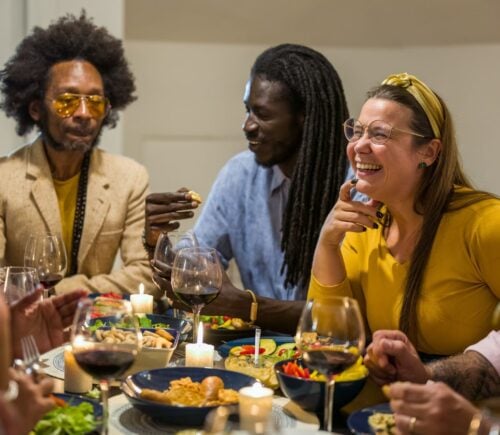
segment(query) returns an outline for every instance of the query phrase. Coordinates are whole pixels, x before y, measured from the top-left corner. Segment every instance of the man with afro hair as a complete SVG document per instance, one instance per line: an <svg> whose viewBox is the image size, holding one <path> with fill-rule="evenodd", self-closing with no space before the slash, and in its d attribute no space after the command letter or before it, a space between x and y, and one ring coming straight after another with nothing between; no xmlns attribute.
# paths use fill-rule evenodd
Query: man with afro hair
<svg viewBox="0 0 500 435"><path fill-rule="evenodd" d="M40 134L36 140L0 160L0 264L23 266L25 246L30 235L61 234L67 253L67 273L55 287L56 294L82 287L91 292L131 293L142 282L146 284L148 292L154 292L147 257L141 246L141 233L144 226L144 205L149 186L149 179L145 168L128 158L109 154L97 148L103 126L116 127L118 112L136 99L134 79L124 55L122 43L104 28L96 26L83 11L79 17L68 15L60 18L45 29L37 27L23 39L0 73L1 108L17 122L17 134L23 135L36 128ZM112 270L118 250L123 264L119 270Z"/></svg>

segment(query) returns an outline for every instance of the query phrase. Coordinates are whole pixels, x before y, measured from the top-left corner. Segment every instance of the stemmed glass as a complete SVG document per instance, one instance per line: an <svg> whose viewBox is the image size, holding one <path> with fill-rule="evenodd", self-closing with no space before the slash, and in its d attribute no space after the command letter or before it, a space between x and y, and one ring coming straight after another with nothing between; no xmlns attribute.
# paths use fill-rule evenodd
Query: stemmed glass
<svg viewBox="0 0 500 435"><path fill-rule="evenodd" d="M25 247L24 261L24 265L28 267L32 267L36 269L40 283L44 285L44 297L48 297L54 286L62 280L66 273L67 263L67 258L65 246L60 235L50 234L43 234L41 235L31 235L28 240Z"/></svg>
<svg viewBox="0 0 500 435"><path fill-rule="evenodd" d="M103 433L108 434L108 405L109 385L110 381L124 374L132 365L141 348L142 338L137 319L133 314L132 306L130 302L126 300L101 298L97 299L84 299L79 302L74 319L71 340L72 349L76 362L86 372L99 380L103 410ZM106 325L121 325L111 328L106 326L96 329L96 322L99 318ZM117 330L116 337L104 337L105 333L113 333Z"/></svg>
<svg viewBox="0 0 500 435"><path fill-rule="evenodd" d="M153 266L160 274L162 276L170 279L171 275L171 271L177 252L181 249L189 247L199 247L198 241L192 229L184 233L175 230L170 232L162 232L157 241L155 248ZM161 289L159 284L156 284Z"/></svg>
<svg viewBox="0 0 500 435"><path fill-rule="evenodd" d="M201 309L206 305L212 302L219 294L221 290L223 275L222 268L217 251L211 248L193 247L181 249L176 255L172 269L171 282L173 291L177 298L192 309L193 313L194 323L193 337L196 344Z"/></svg>
<svg viewBox="0 0 500 435"><path fill-rule="evenodd" d="M34 292L39 284L37 273L35 269L31 267L4 267L0 268L0 282L8 304L12 305L22 299L29 294Z"/></svg>
<svg viewBox="0 0 500 435"><path fill-rule="evenodd" d="M333 431L333 403L335 383L334 376L353 365L364 350L365 342L364 324L357 301L347 297L330 297L323 300L309 300L304 307L298 326L295 339L298 347L302 352L304 360L310 369L314 369L326 376L325 389L324 415L321 429L331 432Z"/></svg>

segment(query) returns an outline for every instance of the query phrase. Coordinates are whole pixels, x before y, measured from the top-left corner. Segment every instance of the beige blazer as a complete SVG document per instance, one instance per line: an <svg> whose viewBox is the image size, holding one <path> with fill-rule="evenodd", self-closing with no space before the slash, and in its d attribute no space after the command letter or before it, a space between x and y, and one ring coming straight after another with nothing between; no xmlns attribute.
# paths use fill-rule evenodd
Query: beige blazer
<svg viewBox="0 0 500 435"><path fill-rule="evenodd" d="M95 148L91 158L83 234L80 244L77 275L63 279L55 288L58 293L78 288L85 288L92 292L104 292L135 293L141 281L146 287L146 291L160 297L159 292L153 284L150 267L141 240L145 217L145 200L149 187L149 178L145 168L129 158L110 154ZM61 234L61 223L57 199L49 166L41 139L37 139L33 144L26 145L9 156L0 159L0 263L7 265L23 265L25 244L30 234L48 232ZM122 267L112 271L118 250L121 258Z"/></svg>

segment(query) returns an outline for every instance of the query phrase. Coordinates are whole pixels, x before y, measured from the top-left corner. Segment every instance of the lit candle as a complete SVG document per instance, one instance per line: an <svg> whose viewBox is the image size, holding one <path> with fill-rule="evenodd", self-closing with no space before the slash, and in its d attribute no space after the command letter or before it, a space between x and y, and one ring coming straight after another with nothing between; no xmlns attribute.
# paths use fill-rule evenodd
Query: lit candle
<svg viewBox="0 0 500 435"><path fill-rule="evenodd" d="M131 294L130 299L133 309L134 313L138 314L139 313L153 313L153 296L148 294L144 294L144 287L143 283L140 283L139 288L139 294Z"/></svg>
<svg viewBox="0 0 500 435"><path fill-rule="evenodd" d="M266 428L272 409L273 390L262 386L261 384L257 382L252 386L243 388L239 390L239 412L241 429L253 433L266 433Z"/></svg>
<svg viewBox="0 0 500 435"><path fill-rule="evenodd" d="M81 369L75 359L72 351L72 347L68 345L64 349L64 391L72 393L87 393L92 387L92 377Z"/></svg>
<svg viewBox="0 0 500 435"><path fill-rule="evenodd" d="M189 367L213 367L214 357L214 347L215 346L203 343L203 324L201 321L199 325L197 337L197 343L191 343L186 345L186 354L185 365Z"/></svg>

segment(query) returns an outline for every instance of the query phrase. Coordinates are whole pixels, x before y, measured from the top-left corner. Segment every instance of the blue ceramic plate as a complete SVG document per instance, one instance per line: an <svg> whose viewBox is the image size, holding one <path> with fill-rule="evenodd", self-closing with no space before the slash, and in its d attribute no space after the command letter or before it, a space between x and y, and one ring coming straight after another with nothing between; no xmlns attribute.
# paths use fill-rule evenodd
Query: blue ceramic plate
<svg viewBox="0 0 500 435"><path fill-rule="evenodd" d="M373 414L378 412L383 413L393 413L388 403L384 403L371 407L365 408L361 410L354 412L349 416L347 421L347 425L351 432L357 435L370 435L374 433L371 429L368 422L368 418Z"/></svg>
<svg viewBox="0 0 500 435"><path fill-rule="evenodd" d="M85 402L89 403L93 406L94 414L94 418L98 424L95 429L95 430L90 433L98 433L101 428L101 423L103 412L102 405L98 401L78 395L63 393L53 393L53 395L63 400L70 406L78 406L80 403Z"/></svg>
<svg viewBox="0 0 500 435"><path fill-rule="evenodd" d="M245 338L229 341L219 347L218 350L219 354L223 357L227 357L231 348L236 346L249 345L247 344L254 345L255 341L254 337L248 337L250 338ZM291 336L267 336L261 338L271 339L275 341L278 346L285 343L293 343L295 339Z"/></svg>
<svg viewBox="0 0 500 435"><path fill-rule="evenodd" d="M153 418L169 422L170 424L181 425L199 426L203 425L206 416L215 406L196 407L182 406L174 406L146 400L141 398L126 386L132 384L141 389L146 388L161 391L168 389L171 381L186 377L190 377L193 381L198 382L209 376L218 376L223 380L225 388L230 389L238 390L243 387L253 385L257 380L244 374L221 369L209 368L175 367L142 371L129 376L122 384L122 390L131 404L136 408Z"/></svg>

